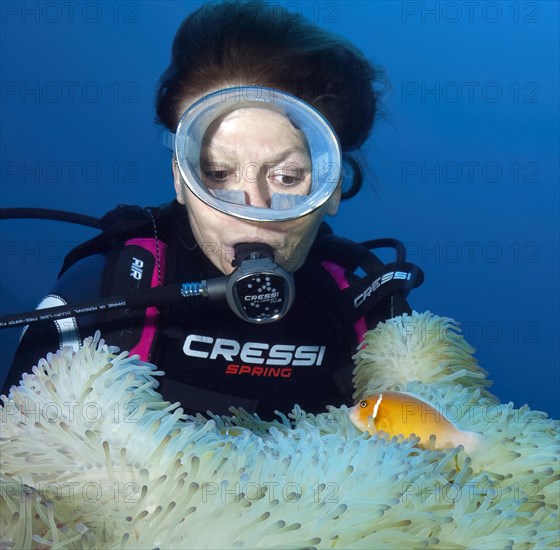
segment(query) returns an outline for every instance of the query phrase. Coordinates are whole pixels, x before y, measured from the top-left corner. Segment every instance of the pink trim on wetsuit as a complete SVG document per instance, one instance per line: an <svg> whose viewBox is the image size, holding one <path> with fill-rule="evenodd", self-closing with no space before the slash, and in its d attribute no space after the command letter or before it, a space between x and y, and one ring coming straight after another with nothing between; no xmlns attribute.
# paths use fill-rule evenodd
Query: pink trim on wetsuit
<svg viewBox="0 0 560 550"><path fill-rule="evenodd" d="M130 355L139 354L142 361L150 361L150 353L156 333L158 312L156 306L147 307L145 314L145 320L140 339L138 343L130 350ZM143 248L152 254L155 263L150 284L151 289L158 286L158 270L156 248L156 240L153 238L134 238L126 241L125 246L133 245ZM159 273L163 282L165 274L167 251L167 246L163 241L158 241L159 255Z"/></svg>
<svg viewBox="0 0 560 550"><path fill-rule="evenodd" d="M342 266L330 261L323 261L322 265L333 278L341 291L351 286L345 276L345 270ZM364 317L362 315L354 325L354 329L359 343L362 343L364 339L364 335L367 330L367 325Z"/></svg>

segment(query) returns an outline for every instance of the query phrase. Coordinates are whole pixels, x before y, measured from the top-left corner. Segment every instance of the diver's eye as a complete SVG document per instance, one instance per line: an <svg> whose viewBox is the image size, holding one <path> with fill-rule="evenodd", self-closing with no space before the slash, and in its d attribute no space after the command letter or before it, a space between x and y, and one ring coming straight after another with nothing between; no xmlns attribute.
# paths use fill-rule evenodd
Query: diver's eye
<svg viewBox="0 0 560 550"><path fill-rule="evenodd" d="M284 187L291 187L299 185L303 181L301 177L297 174L288 174L279 172L281 173L275 173L271 175L271 179L276 183Z"/></svg>
<svg viewBox="0 0 560 550"><path fill-rule="evenodd" d="M230 174L229 173L228 171L224 170L208 170L204 172L205 177L214 181L219 182L225 182Z"/></svg>
<svg viewBox="0 0 560 550"><path fill-rule="evenodd" d="M360 407L362 408L366 408L367 406L367 401L363 400L365 401L361 401L360 403Z"/></svg>

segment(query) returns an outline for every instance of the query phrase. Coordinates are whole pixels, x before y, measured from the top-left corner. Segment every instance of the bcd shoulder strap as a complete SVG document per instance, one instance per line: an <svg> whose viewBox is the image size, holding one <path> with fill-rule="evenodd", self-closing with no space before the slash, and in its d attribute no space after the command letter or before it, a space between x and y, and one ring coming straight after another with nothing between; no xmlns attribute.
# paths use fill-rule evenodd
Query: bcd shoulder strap
<svg viewBox="0 0 560 550"><path fill-rule="evenodd" d="M65 258L61 269L59 273L59 277L75 263L93 254L104 253L122 245L129 238L141 236L146 237L154 236L154 229L156 222L159 226L161 221L169 217L173 203L160 207L146 208L128 205L120 205L103 216L100 221L101 234L75 247Z"/></svg>
<svg viewBox="0 0 560 550"><path fill-rule="evenodd" d="M95 254L104 254L106 259L101 290L102 296L119 296L131 294L135 291L163 285L166 277L168 246L159 236L158 228L169 214L170 205L159 208L145 208L121 205L104 216L101 220L103 232L96 237L74 248L65 258L59 277L68 269L77 262ZM150 360L157 333L158 308L150 307L144 310L125 310L102 313L99 318L100 326L105 326L111 335L111 343L140 356L145 362Z"/></svg>
<svg viewBox="0 0 560 550"><path fill-rule="evenodd" d="M121 248L116 250L109 258L106 265L103 284L103 294L107 296L115 296L128 295L140 290L144 290L163 285L165 280L167 263L168 245L158 238L150 237L135 237L127 240ZM149 307L143 310L126 310L111 313L112 322L120 326L119 334L115 336L120 348L129 350L131 354L138 354L143 361L150 361L157 333L158 311L156 307ZM119 323L115 316L117 314L123 322Z"/></svg>
<svg viewBox="0 0 560 550"><path fill-rule="evenodd" d="M353 327L360 341L366 328L365 319L372 310L382 302L392 296L397 296L403 301L411 290L421 285L424 279L424 274L418 266L405 261L404 245L395 239L379 239L360 244L334 235L329 231L322 231L319 235L317 245L322 265L333 278L340 291L336 297L343 322ZM396 261L385 264L369 249L392 247L397 251Z"/></svg>

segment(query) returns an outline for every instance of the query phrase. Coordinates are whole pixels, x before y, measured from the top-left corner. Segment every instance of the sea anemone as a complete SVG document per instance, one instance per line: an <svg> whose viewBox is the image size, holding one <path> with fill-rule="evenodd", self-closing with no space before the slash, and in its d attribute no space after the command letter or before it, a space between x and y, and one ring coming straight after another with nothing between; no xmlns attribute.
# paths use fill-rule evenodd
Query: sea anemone
<svg viewBox="0 0 560 550"><path fill-rule="evenodd" d="M296 406L290 415L268 423L242 410L232 409L232 416L190 417L178 405L164 401L157 391L157 367L106 346L97 333L76 352L66 349L46 357L2 400L0 537L6 548L304 548L393 548L431 546L451 548L558 548L559 479L558 472L559 423L534 410L501 403L488 392L486 373L479 368L455 321L426 313L392 319L370 331L356 356L355 384L357 397L386 390L406 391L445 409L459 427L484 433L485 446L468 456L462 447L439 451L432 447L419 449L415 438L367 436L352 425L345 406L312 416ZM435 325L445 327L445 337L437 338L428 333Z"/></svg>

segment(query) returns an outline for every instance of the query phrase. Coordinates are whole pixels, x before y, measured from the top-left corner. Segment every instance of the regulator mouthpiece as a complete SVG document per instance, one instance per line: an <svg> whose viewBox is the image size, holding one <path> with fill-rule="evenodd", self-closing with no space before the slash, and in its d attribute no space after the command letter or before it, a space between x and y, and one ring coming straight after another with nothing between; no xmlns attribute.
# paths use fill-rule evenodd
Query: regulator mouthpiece
<svg viewBox="0 0 560 550"><path fill-rule="evenodd" d="M234 258L232 265L237 268L229 277L227 282L226 293L228 304L235 314L246 321L256 323L266 323L275 321L283 317L289 310L293 303L295 295L295 288L293 275L275 263L273 248L263 243L240 243L234 246Z"/></svg>

